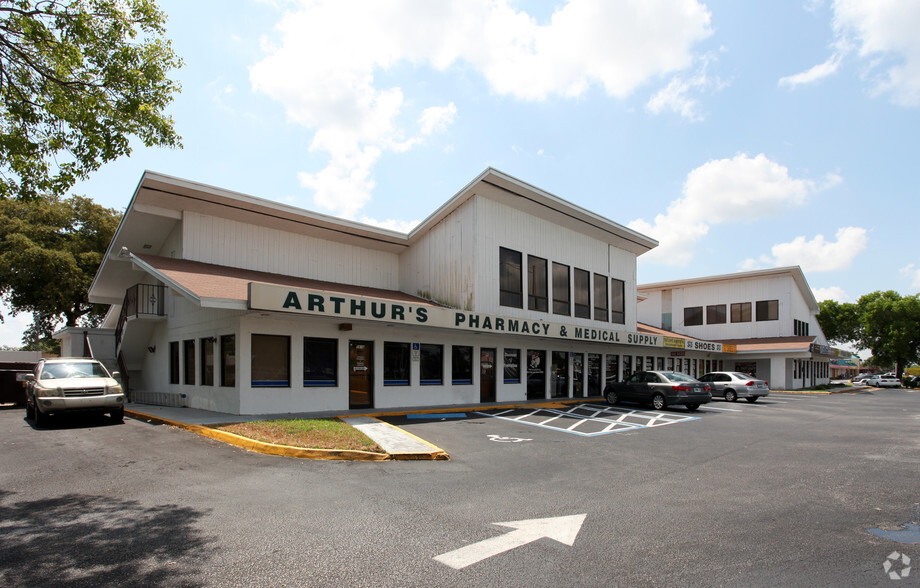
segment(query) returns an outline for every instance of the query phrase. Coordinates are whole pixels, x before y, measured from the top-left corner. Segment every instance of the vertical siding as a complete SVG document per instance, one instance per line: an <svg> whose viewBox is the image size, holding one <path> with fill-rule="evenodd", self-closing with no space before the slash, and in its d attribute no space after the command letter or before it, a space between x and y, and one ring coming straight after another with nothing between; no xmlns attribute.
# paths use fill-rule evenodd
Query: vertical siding
<svg viewBox="0 0 920 588"><path fill-rule="evenodd" d="M255 226L217 217L186 212L183 221L182 241L184 258L201 262L341 283L397 290L399 285L398 255L265 227Z"/></svg>

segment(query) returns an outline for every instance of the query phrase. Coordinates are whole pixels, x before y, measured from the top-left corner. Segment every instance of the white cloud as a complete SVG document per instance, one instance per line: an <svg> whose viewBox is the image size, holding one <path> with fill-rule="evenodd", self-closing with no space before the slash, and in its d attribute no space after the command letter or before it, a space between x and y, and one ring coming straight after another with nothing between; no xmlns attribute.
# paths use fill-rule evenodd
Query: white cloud
<svg viewBox="0 0 920 588"><path fill-rule="evenodd" d="M857 227L843 227L836 232L836 241L828 241L820 233L808 242L804 236L797 237L790 242L776 244L771 249L772 257L762 256L756 261L752 259L746 260L743 265L746 270L765 266L782 267L799 265L806 272L834 271L848 269L851 265L854 258L865 250L867 243L867 230Z"/></svg>
<svg viewBox="0 0 920 588"><path fill-rule="evenodd" d="M818 187L813 181L791 178L786 167L770 160L763 154L752 157L742 154L733 158L710 161L690 172L684 185L682 197L672 202L665 213L656 216L653 223L638 219L628 223L629 227L659 240L659 246L641 257L642 261L685 266L693 257L695 244L704 237L712 225L733 222L751 222L764 218L778 215L787 209L802 205L810 193L817 191Z"/></svg>
<svg viewBox="0 0 920 588"><path fill-rule="evenodd" d="M481 74L493 92L524 100L541 100L550 96L577 97L596 84L612 97L625 97L642 83L692 66L694 45L712 35L709 10L697 0L571 0L556 10L547 24L540 25L528 13L516 9L513 0L447 0L436 2L421 0L304 0L290 3L273 36L262 41L267 56L249 69L252 88L282 103L289 120L315 131L310 150L328 153L329 163L325 170L300 173L301 184L314 190L317 205L350 218L368 201L373 185L373 167L383 152L401 152L421 144L424 138L449 126L457 118L457 106L420 106L399 87L381 87L379 75L398 65L442 71L458 63ZM419 132L415 136L407 133L403 119L418 107Z"/></svg>
<svg viewBox="0 0 920 588"><path fill-rule="evenodd" d="M833 4L835 40L833 54L828 60L801 73L780 79L780 85L794 86L815 82L838 71L841 61L855 51L865 68L877 94L889 94L893 102L905 106L920 106L920 35L916 34L920 26L920 4L914 0L835 0Z"/></svg>
<svg viewBox="0 0 920 588"><path fill-rule="evenodd" d="M362 223L407 234L421 222L417 220L406 221L394 219L389 219L381 221L368 217L362 217L360 220Z"/></svg>
<svg viewBox="0 0 920 588"><path fill-rule="evenodd" d="M899 271L913 281L911 283L911 288L916 289L920 289L920 268L918 268L913 264L909 264L899 270Z"/></svg>
<svg viewBox="0 0 920 588"><path fill-rule="evenodd" d="M709 64L716 59L711 54L701 60L702 64L698 72L689 78L681 75L674 75L667 86L653 95L646 104L646 109L656 115L668 111L676 113L692 122L698 122L704 119L699 102L693 95L707 91L718 91L724 88L727 84L717 77L712 76L707 73Z"/></svg>
<svg viewBox="0 0 920 588"><path fill-rule="evenodd" d="M832 300L843 303L844 302L852 302L852 300L841 287L835 286L823 288L813 288L813 293L817 301Z"/></svg>

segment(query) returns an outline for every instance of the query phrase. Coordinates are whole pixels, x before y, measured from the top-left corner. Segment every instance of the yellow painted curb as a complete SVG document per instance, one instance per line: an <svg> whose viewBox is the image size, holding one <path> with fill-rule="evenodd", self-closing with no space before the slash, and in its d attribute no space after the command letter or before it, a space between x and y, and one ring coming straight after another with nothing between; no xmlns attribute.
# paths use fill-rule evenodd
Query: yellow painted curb
<svg viewBox="0 0 920 588"><path fill-rule="evenodd" d="M391 459L397 459L388 454L355 450L337 450L311 449L265 443L202 425L193 425L130 410L125 410L126 414L136 418L149 420L187 430L196 434L237 446L247 450L266 454L300 458L326 460L384 461Z"/></svg>

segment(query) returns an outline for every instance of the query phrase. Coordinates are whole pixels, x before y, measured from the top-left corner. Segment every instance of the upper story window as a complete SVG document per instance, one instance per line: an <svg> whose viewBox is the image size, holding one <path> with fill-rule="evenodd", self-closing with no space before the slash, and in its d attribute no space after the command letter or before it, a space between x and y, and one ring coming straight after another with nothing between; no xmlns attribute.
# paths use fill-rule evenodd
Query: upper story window
<svg viewBox="0 0 920 588"><path fill-rule="evenodd" d="M571 312L570 306L571 298L570 289L569 266L553 262L553 313L570 316Z"/></svg>
<svg viewBox="0 0 920 588"><path fill-rule="evenodd" d="M794 320L794 334L797 336L809 336L809 325L806 321Z"/></svg>
<svg viewBox="0 0 920 588"><path fill-rule="evenodd" d="M779 319L778 312L778 300L765 300L756 302L756 321L764 321L777 320Z"/></svg>
<svg viewBox="0 0 920 588"><path fill-rule="evenodd" d="M547 260L539 257L528 255L528 309L536 311L546 312L548 308Z"/></svg>
<svg viewBox="0 0 920 588"><path fill-rule="evenodd" d="M606 275L594 274L594 319L601 321L609 321L608 302L608 283Z"/></svg>
<svg viewBox="0 0 920 588"><path fill-rule="evenodd" d="M591 315L590 290L590 274L588 271L576 268L574 272L574 313L575 317L590 319Z"/></svg>
<svg viewBox="0 0 920 588"><path fill-rule="evenodd" d="M707 324L722 324L726 322L726 307L725 303L720 305L709 305L706 309L706 320Z"/></svg>
<svg viewBox="0 0 920 588"><path fill-rule="evenodd" d="M744 302L742 303L732 303L730 308L731 312L731 323L746 322L751 322L752 310L752 304L749 302Z"/></svg>
<svg viewBox="0 0 920 588"><path fill-rule="evenodd" d="M522 255L520 252L500 247L500 305L513 307L522 308L523 304L522 279Z"/></svg>
<svg viewBox="0 0 920 588"><path fill-rule="evenodd" d="M694 307L684 307L684 326L697 326L703 324L703 310L702 306L698 306Z"/></svg>
<svg viewBox="0 0 920 588"><path fill-rule="evenodd" d="M625 281L613 278L611 280L611 322L619 324L625 324Z"/></svg>

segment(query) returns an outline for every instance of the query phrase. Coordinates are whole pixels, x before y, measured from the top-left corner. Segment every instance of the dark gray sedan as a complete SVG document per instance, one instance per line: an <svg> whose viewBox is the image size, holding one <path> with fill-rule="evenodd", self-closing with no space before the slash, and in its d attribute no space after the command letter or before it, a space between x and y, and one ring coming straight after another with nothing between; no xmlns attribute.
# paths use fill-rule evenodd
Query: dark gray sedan
<svg viewBox="0 0 920 588"><path fill-rule="evenodd" d="M632 374L625 381L608 384L604 392L606 400L612 405L620 401L630 401L651 404L655 410L661 410L671 405L683 405L690 411L695 411L701 404L708 403L711 399L710 387L686 374L678 372L656 371L645 371Z"/></svg>
<svg viewBox="0 0 920 588"><path fill-rule="evenodd" d="M740 398L744 398L749 402L756 402L758 398L768 396L770 391L766 381L757 379L748 374L737 372L710 372L700 377L700 381L707 383L712 387L712 396L723 396L726 401L733 402Z"/></svg>

